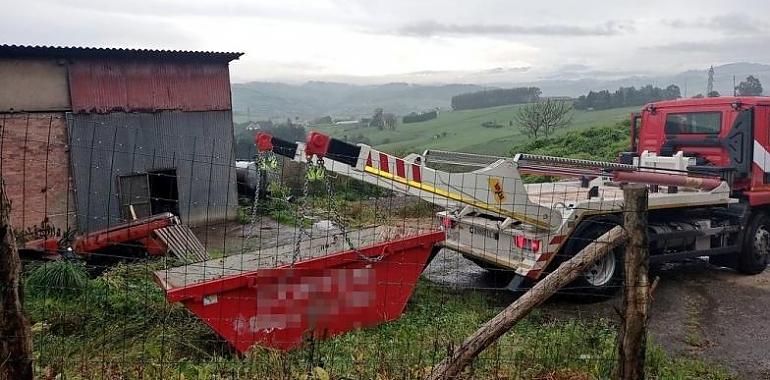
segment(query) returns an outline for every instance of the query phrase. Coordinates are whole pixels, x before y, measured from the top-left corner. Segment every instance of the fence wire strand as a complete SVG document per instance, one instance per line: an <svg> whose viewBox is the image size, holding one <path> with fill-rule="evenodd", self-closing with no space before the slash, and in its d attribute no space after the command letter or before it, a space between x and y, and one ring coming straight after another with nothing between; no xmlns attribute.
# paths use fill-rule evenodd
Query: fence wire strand
<svg viewBox="0 0 770 380"><path fill-rule="evenodd" d="M303 165L284 158L264 176L262 186L252 187L260 173L253 165L236 165L231 136L160 133L122 124L31 114L14 114L0 119L0 168L12 206L12 224L22 252L24 307L32 327L36 374L38 378L141 379L167 378L352 379L420 379L469 335L576 251L550 247L554 239L566 239L576 247L585 246L602 234L565 237L562 227L539 233L538 248L527 258L510 234L494 230L505 218L476 210L467 216L478 223L464 226L458 237L448 230L440 238L457 239L485 256L444 248L433 252L419 241L445 226L437 213L457 208L457 202L437 195L432 200L401 194L398 183L381 178L367 183L332 172L311 184L305 194L299 185L307 175ZM580 279L501 338L463 373L463 378L486 379L608 378L616 360L617 299L605 301L624 286L617 275L600 292ZM541 188L538 194L516 194L500 206L523 207L537 203L549 208L560 207L571 215L583 212L613 215L591 221L598 232L623 223L617 189L608 188L588 206L581 206L589 188ZM127 234L125 224L168 211L201 243L210 259L191 262L151 245L159 243L152 226ZM458 174L463 180L455 190L465 197L487 191L486 203L495 204L487 176ZM383 270L366 272L381 263L356 260L344 255L350 249L339 239L343 226L355 248L370 257L385 255ZM351 320L356 328L349 332L333 330L338 320ZM504 289L514 277L530 274L514 292ZM510 228L534 237L530 227L517 222ZM174 249L189 250L189 241L172 241ZM296 264L291 257L295 246L302 247ZM601 296L601 306L581 302ZM328 331L314 330L313 323L326 326ZM330 181L331 194L327 194L323 181Z"/></svg>

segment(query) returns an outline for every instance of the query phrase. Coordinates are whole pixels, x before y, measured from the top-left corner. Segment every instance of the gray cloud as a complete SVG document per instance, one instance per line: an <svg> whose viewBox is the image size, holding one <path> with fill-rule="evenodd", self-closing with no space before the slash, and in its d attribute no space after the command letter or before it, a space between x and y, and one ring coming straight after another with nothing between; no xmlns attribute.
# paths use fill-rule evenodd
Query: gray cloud
<svg viewBox="0 0 770 380"><path fill-rule="evenodd" d="M395 34L408 36L425 37L440 35L527 35L550 36L608 36L617 35L634 31L634 25L630 22L609 21L605 23L592 26L585 26L561 24L555 24L533 25L529 26L523 25L497 24L448 24L431 21L421 21L404 25L395 30Z"/></svg>
<svg viewBox="0 0 770 380"><path fill-rule="evenodd" d="M770 61L770 51L758 47L770 45L770 37L763 35L756 35L743 38L732 38L728 37L709 40L675 42L666 44L647 46L641 48L642 54L654 53L666 56L675 61L686 59L693 59L715 63L726 62L765 62Z"/></svg>
<svg viewBox="0 0 770 380"><path fill-rule="evenodd" d="M693 28L704 29L730 34L750 34L766 32L769 28L767 23L748 15L732 13L714 16L709 18L697 18L692 20L676 19L664 20L663 24L670 27L678 29L689 29Z"/></svg>

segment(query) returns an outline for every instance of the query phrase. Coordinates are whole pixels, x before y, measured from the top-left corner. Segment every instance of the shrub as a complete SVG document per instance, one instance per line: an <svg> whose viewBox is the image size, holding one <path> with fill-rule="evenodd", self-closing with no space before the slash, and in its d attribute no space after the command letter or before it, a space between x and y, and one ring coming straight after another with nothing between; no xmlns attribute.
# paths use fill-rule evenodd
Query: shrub
<svg viewBox="0 0 770 380"><path fill-rule="evenodd" d="M74 295L80 293L88 284L89 278L84 265L81 263L68 260L59 260L43 264L31 271L25 282L26 287L33 293L40 293L64 295Z"/></svg>

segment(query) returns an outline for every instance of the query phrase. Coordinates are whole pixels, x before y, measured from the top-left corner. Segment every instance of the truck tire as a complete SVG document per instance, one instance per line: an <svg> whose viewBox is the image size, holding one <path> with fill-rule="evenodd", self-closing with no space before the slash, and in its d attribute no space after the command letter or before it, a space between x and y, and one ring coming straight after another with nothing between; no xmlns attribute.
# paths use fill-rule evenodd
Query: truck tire
<svg viewBox="0 0 770 380"><path fill-rule="evenodd" d="M562 293L588 299L605 298L612 296L621 288L624 270L623 260L624 246L619 245L596 263L563 290ZM614 227L621 224L619 218L610 216L587 219L580 223L557 257L552 263L551 270L555 269L558 265L572 257L592 242Z"/></svg>
<svg viewBox="0 0 770 380"><path fill-rule="evenodd" d="M741 273L752 275L758 274L764 271L768 264L770 257L770 217L764 212L760 212L753 216L748 225L744 237L743 248L737 257L737 270Z"/></svg>

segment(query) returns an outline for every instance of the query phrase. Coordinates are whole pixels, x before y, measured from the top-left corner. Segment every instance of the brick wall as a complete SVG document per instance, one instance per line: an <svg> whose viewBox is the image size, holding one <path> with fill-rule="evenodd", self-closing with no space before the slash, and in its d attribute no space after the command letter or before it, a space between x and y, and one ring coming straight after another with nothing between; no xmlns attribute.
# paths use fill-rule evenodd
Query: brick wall
<svg viewBox="0 0 770 380"><path fill-rule="evenodd" d="M35 228L47 220L53 226L63 230L75 226L74 222L75 208L69 176L69 161L67 144L66 121L64 113L31 113L29 114L0 114L0 170L12 208L11 219L14 228L19 229Z"/></svg>

